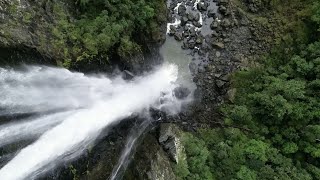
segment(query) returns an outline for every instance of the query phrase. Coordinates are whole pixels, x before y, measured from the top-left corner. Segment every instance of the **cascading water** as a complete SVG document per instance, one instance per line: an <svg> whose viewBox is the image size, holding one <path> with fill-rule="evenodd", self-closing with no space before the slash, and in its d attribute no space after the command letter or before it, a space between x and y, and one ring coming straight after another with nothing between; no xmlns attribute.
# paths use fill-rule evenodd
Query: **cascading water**
<svg viewBox="0 0 320 180"><path fill-rule="evenodd" d="M41 116L34 119L27 119L16 122L12 122L0 126L0 146L20 140L41 136L35 142L25 147L11 160L0 170L0 180L7 180L33 179L55 166L61 162L70 160L80 154L88 145L92 144L99 134L105 127L115 123L131 115L140 113L152 106L160 109L164 106L172 105L175 106L177 102L172 92L175 87L174 82L177 78L177 66L167 64L160 67L153 72L142 77L138 77L129 82L124 80L119 77L111 79L103 75L87 76L81 73L74 73L64 69L54 68L39 66L32 66L26 67L22 70L4 69L0 67L0 117L18 114L29 113L35 113ZM165 96L166 104L159 100L161 96Z"/></svg>
<svg viewBox="0 0 320 180"><path fill-rule="evenodd" d="M117 164L116 165L113 169L112 173L110 177L110 180L113 180L122 179L122 176L126 169L130 161L130 159L129 159L133 152L132 152L135 147L138 144L136 143L143 134L147 128L151 123L151 121L147 118L139 124L134 126L133 128L128 136L128 137L125 148L124 149L122 152Z"/></svg>

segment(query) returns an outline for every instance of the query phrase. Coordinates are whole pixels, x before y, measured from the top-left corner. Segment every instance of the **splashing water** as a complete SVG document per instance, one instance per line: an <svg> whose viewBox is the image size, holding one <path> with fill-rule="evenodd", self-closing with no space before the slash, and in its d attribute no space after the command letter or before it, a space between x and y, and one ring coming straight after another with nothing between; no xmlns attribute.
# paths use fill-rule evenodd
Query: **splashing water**
<svg viewBox="0 0 320 180"><path fill-rule="evenodd" d="M46 113L50 111L60 112L42 116L33 120L27 120L0 126L0 135L5 135L6 139L5 144L31 136L42 134L34 143L24 148L10 161L0 170L0 179L9 180L32 179L47 171L58 163L72 159L81 153L88 145L92 144L102 130L107 126L115 123L135 113L139 113L151 106L161 108L166 105L159 100L161 95L165 94L168 102L174 105L176 100L173 95L172 90L176 87L173 83L177 78L177 67L173 65L163 65L154 72L127 82L118 77L110 79L103 75L97 76L86 76L81 73L74 73L64 69L35 66L27 67L22 71L18 71L0 68L0 116L23 113ZM5 138L1 137L0 141Z"/></svg>

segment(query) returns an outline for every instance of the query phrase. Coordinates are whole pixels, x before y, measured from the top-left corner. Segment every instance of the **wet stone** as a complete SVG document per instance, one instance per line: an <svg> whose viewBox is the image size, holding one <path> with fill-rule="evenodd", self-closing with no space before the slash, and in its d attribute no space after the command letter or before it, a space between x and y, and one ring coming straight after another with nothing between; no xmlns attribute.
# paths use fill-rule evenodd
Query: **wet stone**
<svg viewBox="0 0 320 180"><path fill-rule="evenodd" d="M183 5L180 5L178 8L178 13L180 16L184 16L186 13L187 8Z"/></svg>
<svg viewBox="0 0 320 180"><path fill-rule="evenodd" d="M215 11L211 9L209 10L208 11L208 15L209 19L211 16L213 19L217 19L215 18L217 17Z"/></svg>
<svg viewBox="0 0 320 180"><path fill-rule="evenodd" d="M227 74L220 77L220 79L224 81L229 81L230 80L230 76Z"/></svg>
<svg viewBox="0 0 320 180"><path fill-rule="evenodd" d="M202 27L201 23L197 21L194 21L192 22L194 26L198 28Z"/></svg>
<svg viewBox="0 0 320 180"><path fill-rule="evenodd" d="M130 80L134 78L135 76L133 73L127 70L124 70L122 75L123 79L128 80Z"/></svg>
<svg viewBox="0 0 320 180"><path fill-rule="evenodd" d="M215 42L217 43L213 43L212 46L219 49L223 49L224 48L224 44L221 42Z"/></svg>
<svg viewBox="0 0 320 180"><path fill-rule="evenodd" d="M184 37L186 37L190 36L190 33L188 31L184 31L183 34Z"/></svg>
<svg viewBox="0 0 320 180"><path fill-rule="evenodd" d="M180 87L175 88L174 90L174 94L177 99L185 99L191 92L188 88L180 86Z"/></svg>
<svg viewBox="0 0 320 180"><path fill-rule="evenodd" d="M181 25L183 26L187 24L188 20L189 19L185 16L181 17L180 21L181 19Z"/></svg>
<svg viewBox="0 0 320 180"><path fill-rule="evenodd" d="M190 72L194 74L196 71L197 67L196 63L192 62L189 64L189 68Z"/></svg>
<svg viewBox="0 0 320 180"><path fill-rule="evenodd" d="M196 44L202 44L203 42L203 37L202 36L198 36L196 39Z"/></svg>
<svg viewBox="0 0 320 180"><path fill-rule="evenodd" d="M216 80L216 84L219 88L223 87L226 83L225 81L220 80Z"/></svg>
<svg viewBox="0 0 320 180"><path fill-rule="evenodd" d="M212 37L218 37L219 35L214 29L212 32Z"/></svg>
<svg viewBox="0 0 320 180"><path fill-rule="evenodd" d="M196 32L194 27L191 27L189 31L190 32L190 36L194 37L195 35L196 37Z"/></svg>
<svg viewBox="0 0 320 180"><path fill-rule="evenodd" d="M170 36L173 36L175 33L175 31L170 30L169 33Z"/></svg>
<svg viewBox="0 0 320 180"><path fill-rule="evenodd" d="M214 74L215 78L219 78L222 74L220 73L216 73Z"/></svg>
<svg viewBox="0 0 320 180"><path fill-rule="evenodd" d="M171 25L170 26L169 35L171 36L175 34L176 33L177 29L175 26Z"/></svg>
<svg viewBox="0 0 320 180"><path fill-rule="evenodd" d="M176 32L174 35L175 40L180 41L183 39L182 33Z"/></svg>
<svg viewBox="0 0 320 180"><path fill-rule="evenodd" d="M194 39L190 39L188 43L188 45L190 49L194 49L196 44L195 40Z"/></svg>
<svg viewBox="0 0 320 180"><path fill-rule="evenodd" d="M193 21L195 18L193 14L191 13L189 13L188 12L187 17L189 21Z"/></svg>
<svg viewBox="0 0 320 180"><path fill-rule="evenodd" d="M219 10L219 11L221 14L226 15L227 13L227 8L225 6L221 5L218 10Z"/></svg>
<svg viewBox="0 0 320 180"><path fill-rule="evenodd" d="M210 25L210 28L213 30L217 28L218 28L218 22L217 21L213 21Z"/></svg>
<svg viewBox="0 0 320 180"><path fill-rule="evenodd" d="M174 25L170 25L170 30L175 31L177 31L177 29Z"/></svg>
<svg viewBox="0 0 320 180"><path fill-rule="evenodd" d="M219 7L221 5L227 5L229 1L230 0L219 0L218 3Z"/></svg>
<svg viewBox="0 0 320 180"><path fill-rule="evenodd" d="M183 49L188 49L188 44L187 40L184 40L183 43L184 44L180 47Z"/></svg>
<svg viewBox="0 0 320 180"><path fill-rule="evenodd" d="M205 41L208 43L212 42L212 37L211 39L210 35L206 35L205 37Z"/></svg>
<svg viewBox="0 0 320 180"><path fill-rule="evenodd" d="M206 2L202 1L197 4L197 9L200 11L207 11L207 7L210 5Z"/></svg>
<svg viewBox="0 0 320 180"><path fill-rule="evenodd" d="M195 21L199 21L200 19L200 15L201 14L197 13L194 18Z"/></svg>
<svg viewBox="0 0 320 180"><path fill-rule="evenodd" d="M231 26L231 23L229 19L224 19L221 24L221 26L226 28Z"/></svg>
<svg viewBox="0 0 320 180"><path fill-rule="evenodd" d="M173 10L174 9L176 5L173 3L171 3L169 9Z"/></svg>
<svg viewBox="0 0 320 180"><path fill-rule="evenodd" d="M215 57L220 57L221 55L221 54L218 50L215 55L217 56Z"/></svg>

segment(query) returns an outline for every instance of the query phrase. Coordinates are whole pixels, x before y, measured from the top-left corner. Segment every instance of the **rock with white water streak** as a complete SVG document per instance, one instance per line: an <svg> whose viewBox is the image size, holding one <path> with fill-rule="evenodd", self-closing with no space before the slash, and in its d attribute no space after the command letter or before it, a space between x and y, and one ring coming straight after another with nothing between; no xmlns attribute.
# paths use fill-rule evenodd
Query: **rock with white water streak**
<svg viewBox="0 0 320 180"><path fill-rule="evenodd" d="M164 123L166 124L161 124L160 128L160 132L159 141L161 143L163 147L169 155L172 160L177 164L178 164L182 161L185 160L186 156L184 147L181 141L182 132L176 125L168 123Z"/></svg>

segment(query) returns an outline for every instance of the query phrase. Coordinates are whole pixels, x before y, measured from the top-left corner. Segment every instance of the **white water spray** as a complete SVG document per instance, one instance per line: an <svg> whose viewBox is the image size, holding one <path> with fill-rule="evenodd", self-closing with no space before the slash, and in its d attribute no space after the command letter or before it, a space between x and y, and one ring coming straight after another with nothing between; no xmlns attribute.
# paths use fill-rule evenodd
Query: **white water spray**
<svg viewBox="0 0 320 180"><path fill-rule="evenodd" d="M20 139L24 139L33 138L39 135L40 135L47 130L55 126L60 123L63 119L64 118L71 114L71 112L65 112L61 113L58 113L37 118L33 120L27 120L22 122L16 123L16 122L0 126L0 147L1 147L10 143L13 142L19 141Z"/></svg>
<svg viewBox="0 0 320 180"><path fill-rule="evenodd" d="M177 67L172 65L164 65L153 73L136 79L130 82L126 82L120 78L110 79L104 76L99 76L91 77L85 76L81 73L73 73L67 70L54 68L42 67L28 67L26 71L17 71L4 69L0 69L0 114L5 115L18 113L37 112L45 112L53 110L75 110L77 111L54 118L42 118L29 122L25 122L10 126L9 131L7 125L0 129L0 133L8 134L19 126L22 127L28 127L32 123L42 121L50 124L38 129L49 128L37 141L21 150L13 159L0 170L0 179L9 180L32 179L45 172L59 162L68 160L78 155L90 144L92 144L101 131L107 126L129 116L134 113L138 113L151 106L156 106L160 108L162 105L159 100L161 94L171 94L174 87L173 83L177 78ZM53 125L50 121L58 121L61 117L61 123L50 129ZM22 132L16 136L23 135ZM171 102L174 102L174 96Z"/></svg>

